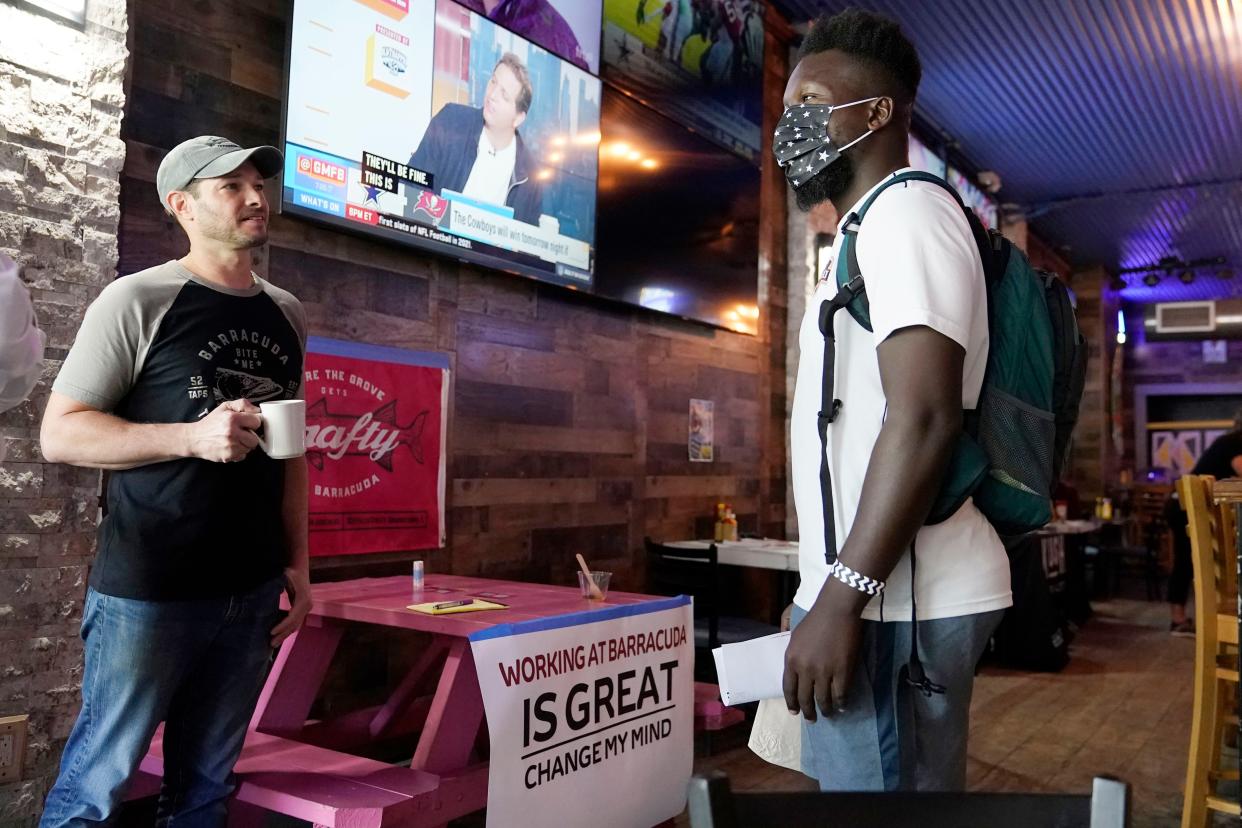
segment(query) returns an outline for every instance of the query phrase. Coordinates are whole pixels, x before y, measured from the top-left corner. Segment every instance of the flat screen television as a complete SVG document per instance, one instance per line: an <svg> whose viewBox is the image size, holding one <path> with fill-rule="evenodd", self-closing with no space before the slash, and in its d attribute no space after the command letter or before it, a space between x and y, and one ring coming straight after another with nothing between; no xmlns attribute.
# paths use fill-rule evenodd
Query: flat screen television
<svg viewBox="0 0 1242 828"><path fill-rule="evenodd" d="M599 295L742 332L757 333L758 253L760 173L750 162L640 104L608 86L603 92L602 142L600 147L597 246L598 251L594 291Z"/></svg>
<svg viewBox="0 0 1242 828"><path fill-rule="evenodd" d="M294 0L289 38L283 129L285 159L281 211L485 266L587 289L591 288L595 259L595 213L601 83L597 77L482 14L450 0ZM563 51L574 51L536 26L522 29ZM575 0L567 6L592 6L592 0Z"/></svg>
<svg viewBox="0 0 1242 828"><path fill-rule="evenodd" d="M757 162L761 149L764 19L764 3L759 0L604 0L602 76L646 103L718 143Z"/></svg>

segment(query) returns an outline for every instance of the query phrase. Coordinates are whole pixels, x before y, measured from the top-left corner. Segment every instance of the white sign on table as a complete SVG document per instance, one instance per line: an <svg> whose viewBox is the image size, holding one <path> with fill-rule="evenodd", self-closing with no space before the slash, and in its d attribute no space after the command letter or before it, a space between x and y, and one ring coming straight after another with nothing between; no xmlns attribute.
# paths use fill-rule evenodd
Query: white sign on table
<svg viewBox="0 0 1242 828"><path fill-rule="evenodd" d="M693 620L690 599L685 596L494 627L469 637L491 737L487 826L543 828L552 814L557 825L599 828L648 828L683 812L693 763Z"/></svg>

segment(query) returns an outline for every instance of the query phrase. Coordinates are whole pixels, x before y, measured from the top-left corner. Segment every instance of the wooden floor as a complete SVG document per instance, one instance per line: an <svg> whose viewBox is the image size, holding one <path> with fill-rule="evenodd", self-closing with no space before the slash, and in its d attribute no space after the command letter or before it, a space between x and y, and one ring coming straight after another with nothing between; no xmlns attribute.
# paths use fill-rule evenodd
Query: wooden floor
<svg viewBox="0 0 1242 828"><path fill-rule="evenodd" d="M1121 600L1093 603L1096 613L1073 640L1071 664L1057 675L986 668L976 681L970 733L968 783L970 790L1009 791L1088 792L1094 775L1111 775L1131 783L1133 794L1133 828L1174 828L1179 825L1192 703L1193 640L1169 636L1167 607L1162 603ZM745 732L718 736L713 755L696 759L696 771L722 769L730 775L735 790L803 790L814 787L804 776L764 763L745 747ZM1237 826L1236 819L1218 818L1218 825ZM676 825L689 825L684 815Z"/></svg>
<svg viewBox="0 0 1242 828"><path fill-rule="evenodd" d="M1111 775L1131 783L1133 794L1132 828L1178 828L1192 703L1193 640L1169 636L1167 608L1163 603L1121 600L1093 603L1096 615L1080 630L1072 645L1070 666L1057 675L986 668L976 681L970 735L968 785L971 790L1001 791L1088 792L1094 775ZM764 763L745 746L749 728L739 725L715 736L710 757L699 742L695 771L718 769L728 772L735 790L807 790L815 787L805 776ZM451 823L456 828L483 828L485 811ZM153 804L136 819L123 820L121 825L150 825ZM274 817L268 827L306 824ZM1237 818L1217 817L1216 826L1238 826ZM689 825L684 812L674 823L679 828Z"/></svg>

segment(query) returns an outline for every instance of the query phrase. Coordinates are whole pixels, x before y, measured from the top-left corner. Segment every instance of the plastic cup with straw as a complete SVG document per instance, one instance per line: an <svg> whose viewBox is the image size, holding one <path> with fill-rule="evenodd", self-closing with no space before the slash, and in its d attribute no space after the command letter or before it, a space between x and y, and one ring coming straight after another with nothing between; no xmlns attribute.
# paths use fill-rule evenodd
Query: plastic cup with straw
<svg viewBox="0 0 1242 828"><path fill-rule="evenodd" d="M595 575L589 568L584 558L581 553L577 553L575 557L581 569L582 583L585 588L588 592L588 597L593 600L604 600L604 594L600 587L596 582Z"/></svg>

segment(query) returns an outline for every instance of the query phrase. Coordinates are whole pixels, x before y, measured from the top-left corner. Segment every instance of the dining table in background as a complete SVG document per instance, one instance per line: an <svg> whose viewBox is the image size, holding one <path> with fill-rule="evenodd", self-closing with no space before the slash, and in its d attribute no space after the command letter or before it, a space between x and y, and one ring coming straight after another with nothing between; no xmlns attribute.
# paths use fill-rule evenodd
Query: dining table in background
<svg viewBox="0 0 1242 828"><path fill-rule="evenodd" d="M778 574L774 618L778 618L782 610L792 602L797 589L799 565L798 554L799 547L796 541L761 538L743 538L737 541L691 540L665 542L664 547L700 550L705 550L714 544L717 550L717 561L718 565L774 571Z"/></svg>
<svg viewBox="0 0 1242 828"><path fill-rule="evenodd" d="M700 550L708 549L713 543L717 549L717 562L722 565L768 569L786 572L798 572L798 543L794 541L752 538L744 538L737 541L688 540L668 542L662 545L667 547Z"/></svg>

